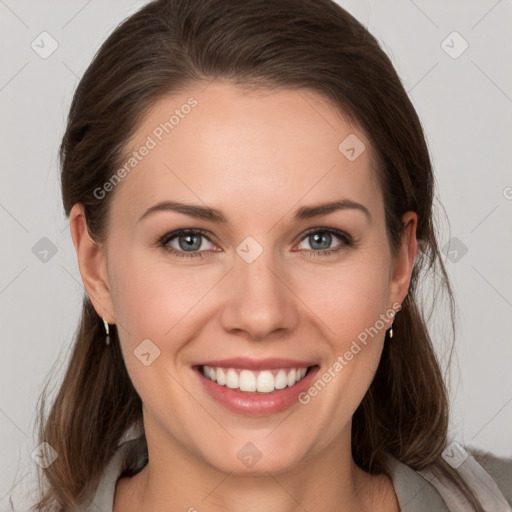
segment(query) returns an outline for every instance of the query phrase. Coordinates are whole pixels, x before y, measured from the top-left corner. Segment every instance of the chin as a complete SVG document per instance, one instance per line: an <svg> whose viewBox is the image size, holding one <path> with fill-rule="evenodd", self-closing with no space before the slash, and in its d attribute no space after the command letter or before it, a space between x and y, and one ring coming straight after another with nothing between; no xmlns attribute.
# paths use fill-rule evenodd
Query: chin
<svg viewBox="0 0 512 512"><path fill-rule="evenodd" d="M268 476L268 473L275 474L286 473L294 469L300 463L301 457L298 453L295 457L290 453L289 446L284 446L282 450L268 448L260 449L254 443L248 442L241 445L239 443L234 450L234 455L226 457L224 453L233 453L232 449L227 450L217 456L208 459L211 466L224 473L230 473L235 475L258 476Z"/></svg>

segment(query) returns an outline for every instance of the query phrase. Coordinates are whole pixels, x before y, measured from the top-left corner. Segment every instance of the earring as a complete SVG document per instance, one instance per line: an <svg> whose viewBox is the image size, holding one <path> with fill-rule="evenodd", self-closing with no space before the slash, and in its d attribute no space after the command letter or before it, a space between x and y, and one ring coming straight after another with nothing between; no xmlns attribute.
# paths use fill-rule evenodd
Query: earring
<svg viewBox="0 0 512 512"><path fill-rule="evenodd" d="M393 338L393 323L392 323L390 328L389 329L389 337L390 339ZM396 311L398 312L402 309L402 305L400 303L399 309ZM393 312L393 313L390 314L391 317L393 317L397 314Z"/></svg>
<svg viewBox="0 0 512 512"><path fill-rule="evenodd" d="M105 342L107 346L110 344L109 328L109 324L108 323L105 319L105 317L103 317L103 321L105 328L106 334L106 338Z"/></svg>

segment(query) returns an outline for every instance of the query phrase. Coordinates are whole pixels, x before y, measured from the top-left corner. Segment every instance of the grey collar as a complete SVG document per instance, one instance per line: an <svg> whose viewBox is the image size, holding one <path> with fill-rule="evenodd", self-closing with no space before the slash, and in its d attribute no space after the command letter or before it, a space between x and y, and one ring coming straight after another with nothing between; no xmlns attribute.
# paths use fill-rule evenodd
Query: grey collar
<svg viewBox="0 0 512 512"><path fill-rule="evenodd" d="M397 460L396 458L389 456L387 460L388 469L399 503L401 512L450 512L450 510L441 496L434 486L420 474L413 469Z"/></svg>
<svg viewBox="0 0 512 512"><path fill-rule="evenodd" d="M417 472L408 466L400 462L392 456L388 456L387 463L388 469L398 500L402 512L451 512L445 502L434 486ZM79 512L93 512L99 509L110 512L112 511L115 489L118 478L128 463L132 466L134 461L144 462L144 458L146 446L145 440L138 431L132 431L121 440L116 452L105 469L103 476L97 489L92 503Z"/></svg>

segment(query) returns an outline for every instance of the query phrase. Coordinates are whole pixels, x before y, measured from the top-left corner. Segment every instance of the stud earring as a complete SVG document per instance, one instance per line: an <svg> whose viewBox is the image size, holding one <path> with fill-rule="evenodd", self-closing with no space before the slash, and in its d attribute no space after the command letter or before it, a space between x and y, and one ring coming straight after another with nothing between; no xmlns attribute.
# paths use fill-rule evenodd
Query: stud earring
<svg viewBox="0 0 512 512"><path fill-rule="evenodd" d="M389 330L389 338L393 338L393 327L391 326Z"/></svg>
<svg viewBox="0 0 512 512"><path fill-rule="evenodd" d="M105 317L103 317L103 321L106 333L106 337L105 344L108 346L110 343L109 329L109 325L107 321L106 322Z"/></svg>

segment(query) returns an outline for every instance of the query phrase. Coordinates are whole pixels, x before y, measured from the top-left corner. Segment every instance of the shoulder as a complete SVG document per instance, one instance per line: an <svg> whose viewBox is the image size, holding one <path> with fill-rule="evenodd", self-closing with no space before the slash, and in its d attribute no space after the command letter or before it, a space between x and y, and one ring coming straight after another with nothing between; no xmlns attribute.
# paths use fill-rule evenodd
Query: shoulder
<svg viewBox="0 0 512 512"><path fill-rule="evenodd" d="M116 483L123 473L127 471L131 474L138 472L147 462L147 446L145 436L125 435L119 442L114 454L102 472L92 500L82 503L76 508L76 512L111 512L112 508ZM35 512L40 496L39 482L35 476L28 482L18 482L5 498L7 503L1 502L0 507L0 512Z"/></svg>
<svg viewBox="0 0 512 512"><path fill-rule="evenodd" d="M429 512L433 510L448 512L467 510L467 501L457 485L431 467L420 470L416 470L390 456L388 466L399 502L401 510L409 512ZM458 459L450 464L465 481L480 501L485 510L491 510L495 512L512 512L512 459L501 458L483 451L469 448L465 450L461 446L457 453Z"/></svg>
<svg viewBox="0 0 512 512"><path fill-rule="evenodd" d="M482 505L485 510L491 510L495 512L512 512L510 505L512 505L512 459L501 458L478 449L468 447L464 447L453 441L442 454L445 459L466 483ZM429 468L418 472L434 486L442 497L450 510L457 511L465 507L468 503L461 490L456 484L447 478L440 476Z"/></svg>
<svg viewBox="0 0 512 512"><path fill-rule="evenodd" d="M512 458L502 458L485 451L473 448L468 448L473 457L491 477L509 504L512 505Z"/></svg>

